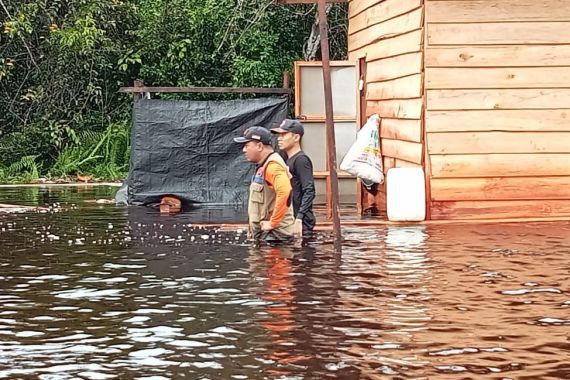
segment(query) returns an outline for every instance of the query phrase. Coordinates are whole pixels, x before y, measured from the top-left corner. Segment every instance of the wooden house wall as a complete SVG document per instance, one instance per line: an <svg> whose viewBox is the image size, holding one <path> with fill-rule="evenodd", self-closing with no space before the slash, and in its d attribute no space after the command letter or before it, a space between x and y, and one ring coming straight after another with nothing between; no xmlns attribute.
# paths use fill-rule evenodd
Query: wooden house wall
<svg viewBox="0 0 570 380"><path fill-rule="evenodd" d="M430 171L431 219L442 219L553 217L570 216L570 2L565 0L425 0L426 24L425 69L426 110L425 122L428 157L425 167ZM369 40L362 35L361 44Z"/></svg>
<svg viewBox="0 0 570 380"><path fill-rule="evenodd" d="M423 33L424 15L423 0L350 0L349 5L349 34L348 38L349 60L356 61L364 57L366 63L364 92L365 116L377 113L382 117L380 132L382 153L384 157L384 170L394 167L421 166L423 162L423 137L422 122L424 109L423 84ZM385 185L380 190L377 202L385 208Z"/></svg>

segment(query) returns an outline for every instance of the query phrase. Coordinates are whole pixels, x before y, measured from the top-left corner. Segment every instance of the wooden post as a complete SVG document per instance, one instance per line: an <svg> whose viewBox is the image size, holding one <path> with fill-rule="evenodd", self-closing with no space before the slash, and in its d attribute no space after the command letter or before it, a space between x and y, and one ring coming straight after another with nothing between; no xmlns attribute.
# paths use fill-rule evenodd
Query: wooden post
<svg viewBox="0 0 570 380"><path fill-rule="evenodd" d="M335 135L334 130L334 117L332 97L332 85L331 78L330 61L326 7L326 0L318 0L317 8L318 8L322 61L325 103L326 128L327 150L328 156L329 176L327 176L327 185L331 190L331 210L333 222L334 244L335 250L340 251L342 242L339 207L339 198Z"/></svg>
<svg viewBox="0 0 570 380"><path fill-rule="evenodd" d="M283 82L282 86L283 90L286 90L290 92L287 94L288 98L288 102L292 101L291 100L290 78L290 74L288 70L284 70L283 73Z"/></svg>
<svg viewBox="0 0 570 380"><path fill-rule="evenodd" d="M326 2L341 2L345 3L349 0L277 0L278 3L291 4L302 4L317 3L317 8L319 19L319 26L321 49L324 88L325 104L327 152L328 159L327 162L329 175L327 177L327 192L330 188L330 197L326 196L330 199L330 208L327 199L327 213L332 213L334 241L335 250L340 253L342 240L340 220L339 205L338 175L337 171L336 148L334 129L334 116L332 98L332 90L330 64L330 60L326 6Z"/></svg>
<svg viewBox="0 0 570 380"><path fill-rule="evenodd" d="M142 88L146 88L143 81L138 79L134 81L134 87L135 91L133 91L133 93L138 93L138 94L135 99L151 99L153 94L149 91L141 91ZM140 91L136 91L137 89ZM121 91L122 87L120 90Z"/></svg>
<svg viewBox="0 0 570 380"><path fill-rule="evenodd" d="M283 73L283 86L281 86L285 89L289 89L290 87L290 75L288 70L285 70Z"/></svg>
<svg viewBox="0 0 570 380"><path fill-rule="evenodd" d="M366 58L358 58L358 74L359 80L358 84L357 117L357 129L360 130L367 120L366 115ZM368 206L368 192L363 190L363 185L361 179L357 178L357 213L362 216L364 211Z"/></svg>
<svg viewBox="0 0 570 380"><path fill-rule="evenodd" d="M136 89L144 87L144 82L141 80L138 79L134 81L134 88ZM137 92L139 91L133 93L135 93L135 97L138 101L138 99L142 99L144 98L144 94L141 92Z"/></svg>

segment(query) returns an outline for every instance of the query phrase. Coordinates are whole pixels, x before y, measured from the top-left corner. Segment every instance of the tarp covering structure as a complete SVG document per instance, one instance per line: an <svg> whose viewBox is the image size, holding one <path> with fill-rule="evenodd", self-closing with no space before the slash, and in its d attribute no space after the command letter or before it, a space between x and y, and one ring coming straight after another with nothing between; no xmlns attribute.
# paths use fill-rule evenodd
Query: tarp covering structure
<svg viewBox="0 0 570 380"><path fill-rule="evenodd" d="M131 159L127 183L128 203L134 205L144 205L158 202L163 195L173 195L182 199L184 203L227 204L240 205L247 201L250 178L253 172L253 166L244 159L241 145L234 142L233 138L242 134L244 129L256 125L270 128L281 122L288 114L288 97L269 97L243 100L213 101L191 101L144 99L138 100L134 104L131 140Z"/></svg>

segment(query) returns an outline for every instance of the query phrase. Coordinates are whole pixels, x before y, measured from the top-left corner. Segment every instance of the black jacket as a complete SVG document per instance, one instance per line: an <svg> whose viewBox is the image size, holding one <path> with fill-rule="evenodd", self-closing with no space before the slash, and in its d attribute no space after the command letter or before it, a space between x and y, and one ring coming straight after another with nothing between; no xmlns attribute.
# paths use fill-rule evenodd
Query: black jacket
<svg viewBox="0 0 570 380"><path fill-rule="evenodd" d="M295 219L305 219L305 215L314 218L312 210L315 196L315 187L313 173L313 166L311 160L304 152L300 151L287 160L287 164L292 175L292 200Z"/></svg>

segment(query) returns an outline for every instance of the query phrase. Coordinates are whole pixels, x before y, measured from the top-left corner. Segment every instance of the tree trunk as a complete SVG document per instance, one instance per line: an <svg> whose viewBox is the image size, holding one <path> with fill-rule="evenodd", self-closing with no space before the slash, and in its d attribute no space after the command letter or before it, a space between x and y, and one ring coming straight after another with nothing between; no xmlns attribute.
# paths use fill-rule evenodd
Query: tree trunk
<svg viewBox="0 0 570 380"><path fill-rule="evenodd" d="M320 47L320 43L319 22L318 12L315 11L315 15L314 22L311 29L311 32L308 38L303 47L303 56L305 61L312 61L316 59L316 55ZM332 4L326 4L326 14L329 14L332 8Z"/></svg>

